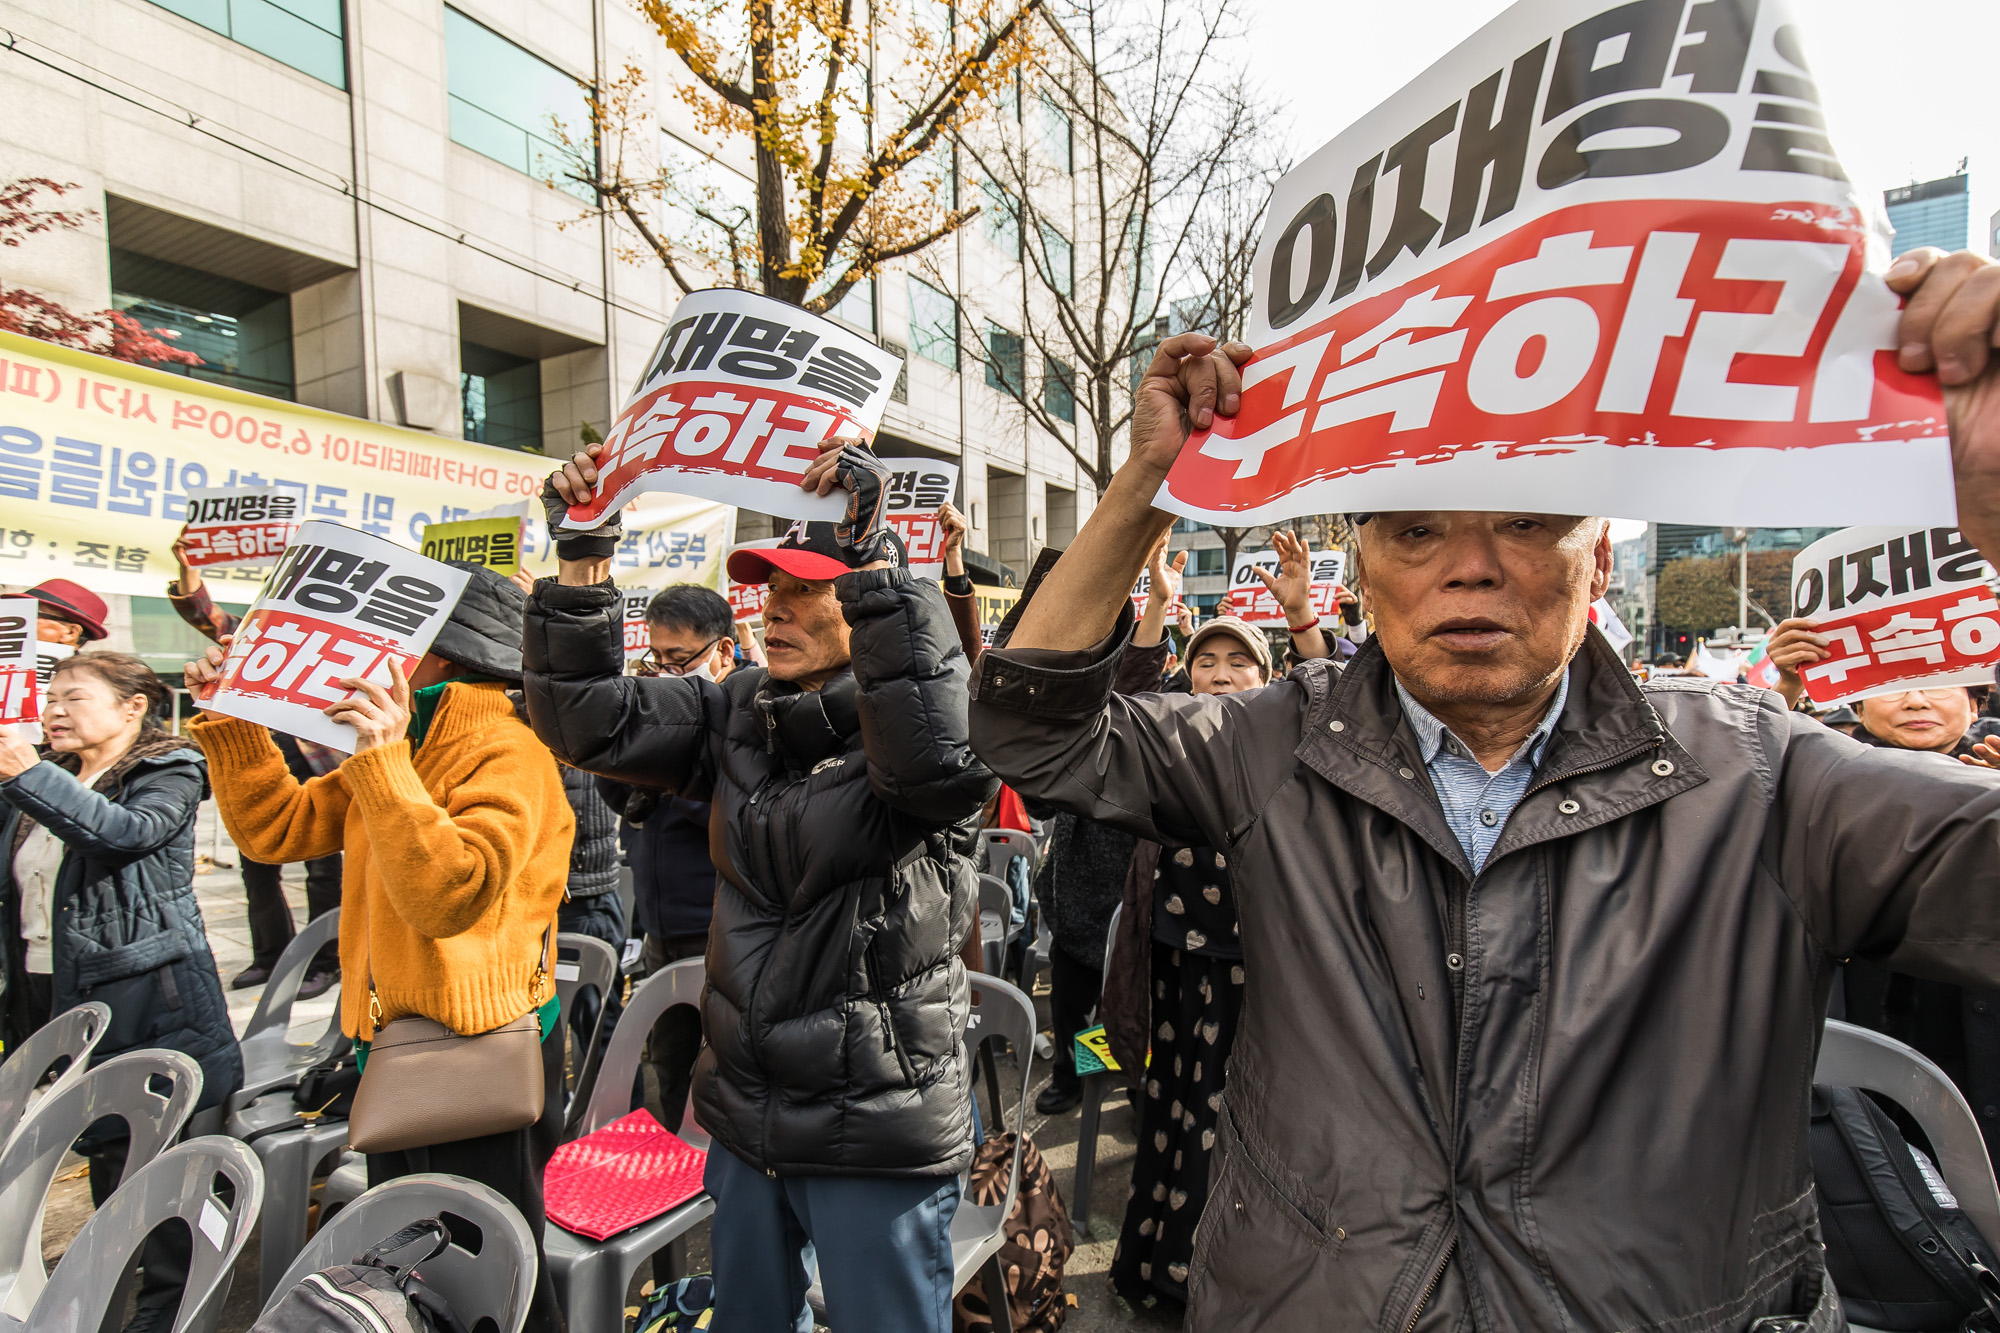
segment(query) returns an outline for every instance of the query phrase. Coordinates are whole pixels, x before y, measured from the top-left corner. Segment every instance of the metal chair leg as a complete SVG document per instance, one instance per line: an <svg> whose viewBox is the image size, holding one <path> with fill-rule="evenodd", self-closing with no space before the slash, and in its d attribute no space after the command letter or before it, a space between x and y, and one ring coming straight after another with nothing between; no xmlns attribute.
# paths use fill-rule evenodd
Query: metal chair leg
<svg viewBox="0 0 2000 1333"><path fill-rule="evenodd" d="M1082 1076L1081 1118L1069 1213L1078 1236L1090 1236L1090 1212L1095 1150L1098 1136L1105 1076L1102 1071Z"/></svg>

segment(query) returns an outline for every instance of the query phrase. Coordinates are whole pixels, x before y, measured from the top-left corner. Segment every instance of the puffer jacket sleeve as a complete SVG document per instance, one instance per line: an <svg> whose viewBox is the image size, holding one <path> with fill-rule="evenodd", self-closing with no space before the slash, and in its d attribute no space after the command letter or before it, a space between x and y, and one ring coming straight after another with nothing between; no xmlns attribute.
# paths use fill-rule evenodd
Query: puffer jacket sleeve
<svg viewBox="0 0 2000 1333"><path fill-rule="evenodd" d="M721 689L704 677L636 677L624 675L622 600L612 583L569 587L546 578L539 581L526 606L523 643L524 693L532 729L559 759L573 767L640 786L660 787L696 800L709 799L713 781L708 740L729 705Z"/></svg>
<svg viewBox="0 0 2000 1333"><path fill-rule="evenodd" d="M1067 653L996 646L981 657L970 714L974 751L1016 791L1155 842L1229 847L1252 825L1271 794L1293 774L1306 694L1291 680L1227 696L1113 693L1135 620L1128 602L1111 634L1089 649Z"/></svg>
<svg viewBox="0 0 2000 1333"><path fill-rule="evenodd" d="M1785 712L1773 693L1759 719L1776 781L1765 858L1819 944L1834 958L1863 957L1910 975L1974 986L2000 986L2000 773L1959 764L1939 754L1863 746L1804 715Z"/></svg>
<svg viewBox="0 0 2000 1333"><path fill-rule="evenodd" d="M124 865L141 859L179 838L204 794L205 781L199 752L189 749L184 763L160 770L150 782L133 785L123 805L87 788L53 762L41 762L0 785L0 798L41 824L65 845L107 865Z"/></svg>
<svg viewBox="0 0 2000 1333"><path fill-rule="evenodd" d="M905 814L940 825L954 824L978 812L999 788L997 779L975 755L969 743L967 716L969 669L953 622L938 586L901 568L854 572L834 580L850 628L853 671L858 685L860 723L872 788L882 801Z"/></svg>

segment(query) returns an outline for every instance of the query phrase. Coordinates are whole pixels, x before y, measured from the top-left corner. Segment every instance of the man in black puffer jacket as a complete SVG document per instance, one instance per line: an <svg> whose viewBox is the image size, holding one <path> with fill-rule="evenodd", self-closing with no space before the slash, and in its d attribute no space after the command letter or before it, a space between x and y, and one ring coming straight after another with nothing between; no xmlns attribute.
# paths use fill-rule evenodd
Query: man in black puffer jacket
<svg viewBox="0 0 2000 1333"><path fill-rule="evenodd" d="M538 582L525 619L526 698L534 729L565 763L712 805L710 842L718 878L704 1005L705 1048L695 1071L695 1112L714 1142L704 1181L717 1204L712 1233L718 1327L749 1333L808 1327L803 1243L815 1244L832 1324L909 1332L950 1328L950 1223L972 1147L964 1030L969 991L958 953L975 917L978 881L971 860L981 808L998 784L967 746L967 667L939 588L911 575L881 513L886 469L862 446L833 442L808 469L802 487L850 493L843 523L799 523L778 547L736 552L728 571L737 582L768 581L766 669L740 669L718 684L700 676L623 676L620 597L607 578L617 530L557 531L560 578ZM590 496L597 480L593 445L552 478L545 496L553 519Z"/></svg>

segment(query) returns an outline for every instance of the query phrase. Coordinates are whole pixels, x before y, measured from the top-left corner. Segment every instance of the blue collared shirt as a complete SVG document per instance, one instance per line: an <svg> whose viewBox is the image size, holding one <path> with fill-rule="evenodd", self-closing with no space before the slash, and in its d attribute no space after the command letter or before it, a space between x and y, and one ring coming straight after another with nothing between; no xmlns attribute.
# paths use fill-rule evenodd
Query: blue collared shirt
<svg viewBox="0 0 2000 1333"><path fill-rule="evenodd" d="M1447 823L1466 852L1476 875L1505 828L1508 818L1524 796L1566 701L1568 680L1565 672L1550 706L1532 732L1497 773L1489 773L1460 739L1424 708L1396 681L1396 690L1407 717L1419 741L1423 761L1440 800Z"/></svg>

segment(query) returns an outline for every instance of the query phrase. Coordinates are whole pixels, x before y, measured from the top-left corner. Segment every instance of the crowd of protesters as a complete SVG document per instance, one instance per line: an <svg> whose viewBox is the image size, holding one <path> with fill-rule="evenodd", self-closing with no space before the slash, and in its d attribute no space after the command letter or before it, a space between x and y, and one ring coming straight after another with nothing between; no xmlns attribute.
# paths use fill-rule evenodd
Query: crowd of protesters
<svg viewBox="0 0 2000 1333"><path fill-rule="evenodd" d="M669 1129L690 1109L706 1133L716 1327L735 1333L810 1327L815 1274L833 1327L939 1331L952 1326L954 1218L979 1129L965 1044L988 826L1032 829L1042 850L1008 865L1015 918L1046 924L1051 1071L1033 1106L1046 1119L1079 1107L1078 1035L1098 1022L1130 1088L1136 1151L1109 1279L1129 1302L1184 1306L1192 1328L1836 1328L1802 1138L1818 1031L1828 1012L1908 1041L1956 1080L2000 1149L2000 731L1983 688L1914 689L1816 713L1802 674L1831 654L1814 621L1787 619L1769 639L1775 691L1629 669L1588 621L1612 568L1604 519L1470 510L1351 514L1350 579L1331 618L1314 613L1306 543L1279 530L1263 584L1286 618L1282 636L1224 614L1194 622L1153 496L1191 431L1237 409L1246 348L1187 333L1162 341L1140 386L1129 456L1070 547L1044 553L990 645L966 566L964 515L942 507L944 577L918 578L885 512L888 472L861 441L830 441L800 482L846 512L728 557L729 578L768 587L760 640L711 589L669 587L646 606L647 652L626 661L616 513L589 531L555 526L596 494L598 445L574 455L544 490L559 572L537 582L462 563L467 584L426 655L324 710L355 733L351 755L206 711L180 737L160 727L168 690L139 658L109 651L103 599L64 579L37 586L42 639L65 650L47 687L43 745L0 734L5 1046L87 999L113 1015L96 1057L161 1046L198 1060L208 1112L243 1084L242 1063L193 890L195 812L210 790L242 860L253 960L228 985L263 985L296 929L280 868L304 863L308 916L340 908L339 936L308 969L302 996L340 986L340 1026L365 1061L404 1017L469 1037L524 1023L538 1037L542 1114L522 1126L365 1155L369 1183L438 1170L490 1184L543 1236L543 1173L563 1138L565 1053L618 1023L622 983L562 1020L551 974L555 931L598 937L646 974L704 957L702 1011L669 1010L647 1035L645 1060ZM1890 274L1907 304L1902 355L1946 367L1963 533L2000 556L2000 409L1976 396L2000 306L2000 265L1920 251ZM214 645L184 675L197 697L220 676L235 625L183 557L170 600ZM166 1327L191 1258L186 1234L148 1243L139 1305ZM81 1140L96 1200L117 1185L128 1140L110 1121ZM552 1278L538 1261L528 1328L562 1328Z"/></svg>

